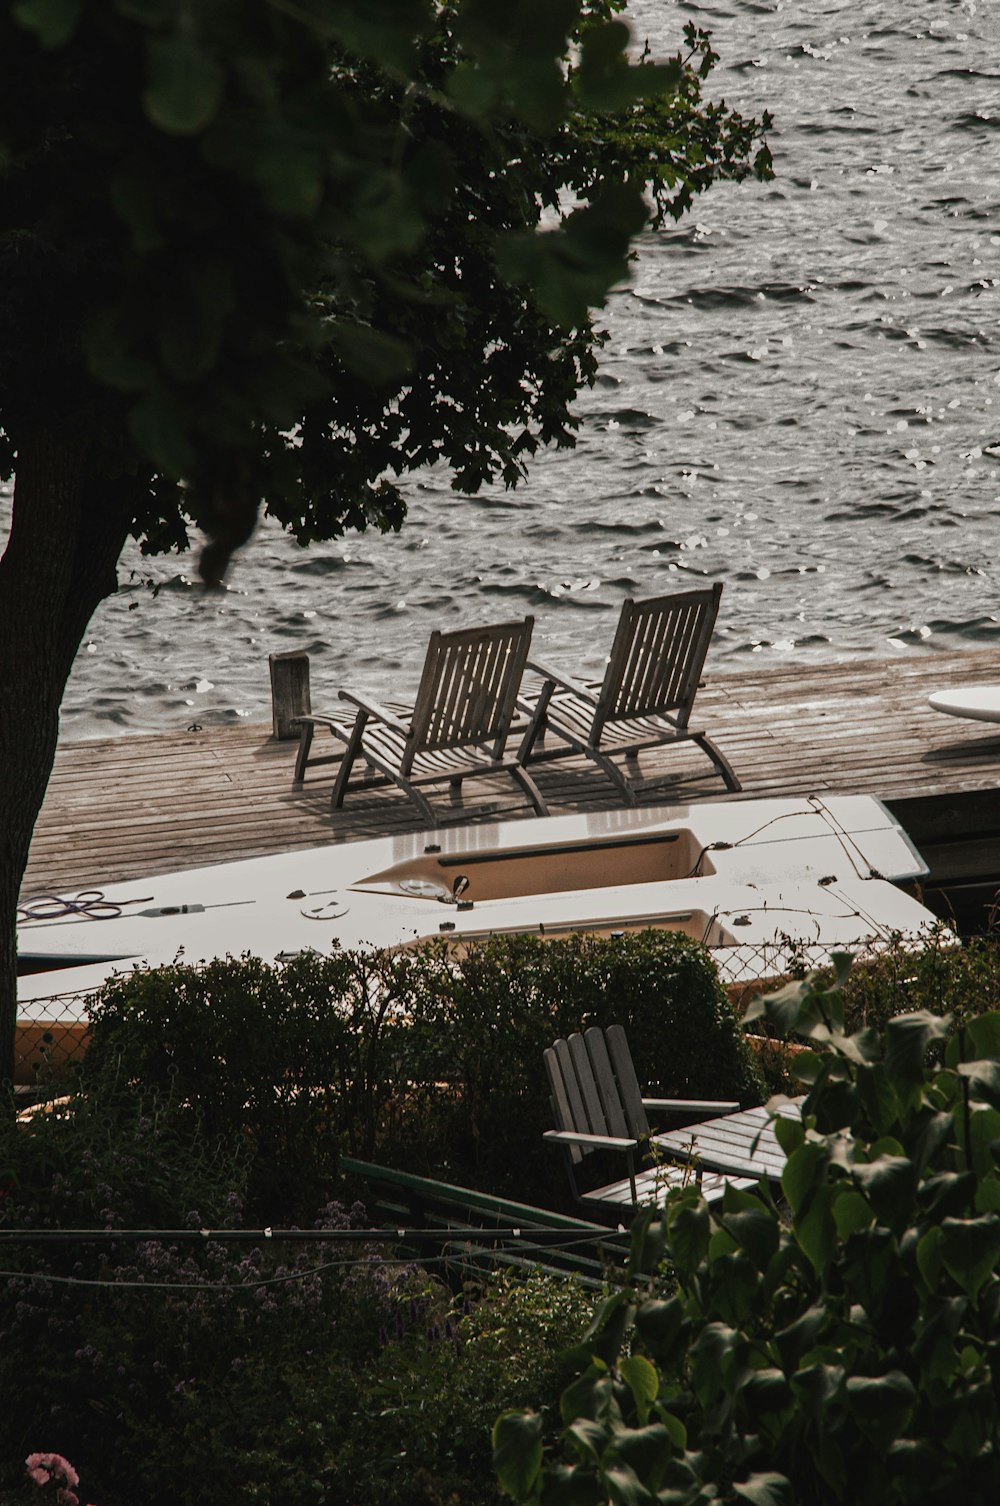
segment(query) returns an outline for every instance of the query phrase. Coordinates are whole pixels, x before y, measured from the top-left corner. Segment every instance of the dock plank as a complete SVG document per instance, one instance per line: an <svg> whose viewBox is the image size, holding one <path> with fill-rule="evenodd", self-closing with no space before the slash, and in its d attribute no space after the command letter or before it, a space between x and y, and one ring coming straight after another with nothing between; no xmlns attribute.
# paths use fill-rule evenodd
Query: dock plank
<svg viewBox="0 0 1000 1506"><path fill-rule="evenodd" d="M726 752L744 785L743 796L726 796L700 753L690 746L642 756L643 775L683 775L679 783L645 793L646 804L709 799L867 793L917 811L944 863L961 868L963 838L1000 828L1000 733L934 712L926 704L930 691L995 679L995 652L988 650L842 663L755 667L710 674L699 696L694 719ZM70 891L177 869L412 830L418 826L412 806L395 787L377 784L349 793L344 811L331 816L328 797L336 766L314 770L299 789L291 785L296 743L274 741L269 725L239 725L61 743L33 842L23 892ZM538 781L554 813L615 808L620 799L604 775L581 759L537 765ZM468 781L456 806L441 796L442 808L460 812L488 800L496 807L489 819L519 819L534 814L517 790L502 779ZM980 853L973 866L978 873L990 866Z"/></svg>

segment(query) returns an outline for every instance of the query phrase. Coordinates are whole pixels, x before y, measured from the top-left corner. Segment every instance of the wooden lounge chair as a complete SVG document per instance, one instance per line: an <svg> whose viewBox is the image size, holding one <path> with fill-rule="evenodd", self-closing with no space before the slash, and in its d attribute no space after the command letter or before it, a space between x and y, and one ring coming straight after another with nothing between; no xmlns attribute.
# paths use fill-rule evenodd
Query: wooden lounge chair
<svg viewBox="0 0 1000 1506"><path fill-rule="evenodd" d="M726 758L703 732L690 729L689 720L719 607L722 585L637 602L629 599L623 606L603 683L580 683L534 660L527 667L545 680L535 705L520 703L531 719L518 754L523 764L573 753L586 754L613 780L630 806L638 804L638 793L662 782L664 778L631 779L611 755L634 758L640 749L689 740L695 742L711 759L729 791L738 792L742 787ZM544 741L549 731L558 741Z"/></svg>
<svg viewBox="0 0 1000 1506"><path fill-rule="evenodd" d="M679 1154L656 1155L646 1110L697 1122L738 1111L738 1102L643 1098L624 1031L618 1024L604 1030L597 1027L555 1042L544 1054L557 1128L546 1132L544 1139L562 1148L574 1200L591 1214L617 1224L640 1205L661 1201L671 1189L698 1180L706 1200L720 1199L728 1182L743 1187L754 1185L754 1179L708 1171ZM585 1157L599 1151L620 1153L626 1160L628 1176L590 1191L580 1190L576 1174Z"/></svg>
<svg viewBox="0 0 1000 1506"><path fill-rule="evenodd" d="M300 739L294 777L300 783L308 766L336 762L337 755L310 756L314 731L323 726L345 746L331 796L332 809L340 809L359 753L371 768L397 784L414 802L426 823L434 827L440 820L418 787L448 782L456 790L468 776L509 773L525 791L538 815L548 815L548 808L530 776L521 767L515 753L505 757L505 746L529 647L534 618L432 635L413 709L386 705L347 689L338 694L356 708L353 722L322 714L299 717ZM464 808L454 814L461 820L474 813Z"/></svg>

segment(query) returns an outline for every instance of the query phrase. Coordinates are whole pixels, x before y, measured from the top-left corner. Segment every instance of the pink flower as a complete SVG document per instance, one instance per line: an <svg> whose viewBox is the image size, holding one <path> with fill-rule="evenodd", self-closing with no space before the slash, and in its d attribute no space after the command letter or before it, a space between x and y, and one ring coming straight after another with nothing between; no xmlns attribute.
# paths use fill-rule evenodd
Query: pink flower
<svg viewBox="0 0 1000 1506"><path fill-rule="evenodd" d="M78 1499L69 1487L76 1487L79 1483L79 1477L73 1466L60 1454L49 1452L32 1453L26 1458L25 1463L29 1478L41 1488L53 1477L61 1478L63 1483L57 1491L57 1498L66 1506L78 1506Z"/></svg>

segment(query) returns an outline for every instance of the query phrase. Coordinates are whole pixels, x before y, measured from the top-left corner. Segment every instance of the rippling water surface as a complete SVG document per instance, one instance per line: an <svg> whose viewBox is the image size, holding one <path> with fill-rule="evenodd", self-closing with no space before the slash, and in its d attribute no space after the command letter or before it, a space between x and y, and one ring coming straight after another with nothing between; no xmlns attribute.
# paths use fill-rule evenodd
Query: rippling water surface
<svg viewBox="0 0 1000 1506"><path fill-rule="evenodd" d="M662 52L674 50L686 19L711 29L720 59L711 93L751 112L773 111L776 182L715 187L682 223L645 237L630 286L613 297L605 319L610 335L596 386L579 400L583 420L576 450L540 456L519 491L457 497L440 471L410 481L410 516L399 537L359 536L303 551L266 523L237 561L225 594L207 597L192 582L192 560L123 561L121 593L97 614L64 701L63 735L77 737L269 717L267 653L296 647L311 653L314 705L347 682L382 694L413 686L430 629L535 613L535 649L573 669L600 672L622 600L721 577L727 584L710 665L829 660L986 646L1000 637L996 544L1000 489L1000 11L985 0L803 0L684 4L645 0L632 6L635 30ZM128 580L134 568L162 585L157 598Z"/></svg>

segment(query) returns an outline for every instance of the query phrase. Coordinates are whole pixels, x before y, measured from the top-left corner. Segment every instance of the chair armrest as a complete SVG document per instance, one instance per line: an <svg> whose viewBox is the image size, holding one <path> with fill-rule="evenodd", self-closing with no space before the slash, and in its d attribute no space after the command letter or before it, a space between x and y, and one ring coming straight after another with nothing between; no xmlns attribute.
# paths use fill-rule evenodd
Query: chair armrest
<svg viewBox="0 0 1000 1506"><path fill-rule="evenodd" d="M687 1099L668 1099L642 1098L643 1108L668 1113L692 1113L703 1114L708 1117L725 1115L739 1110L740 1104L734 1101L726 1101Z"/></svg>
<svg viewBox="0 0 1000 1506"><path fill-rule="evenodd" d="M291 719L291 724L301 729L308 725L326 727L344 740L348 740L349 732L342 722L333 716L316 713L298 715Z"/></svg>
<svg viewBox="0 0 1000 1506"><path fill-rule="evenodd" d="M339 697L353 704L360 709L366 712L368 716L382 722L405 737L410 736L410 725L400 719L390 708L368 696L348 690L340 690Z"/></svg>
<svg viewBox="0 0 1000 1506"><path fill-rule="evenodd" d="M597 698L595 691L583 682L543 664L539 661L528 659L526 668L559 688L566 690L596 704Z"/></svg>
<svg viewBox="0 0 1000 1506"><path fill-rule="evenodd" d="M623 1151L631 1151L637 1147L638 1142L630 1139L598 1135L566 1130L550 1130L543 1133L543 1139L552 1142Z"/></svg>

